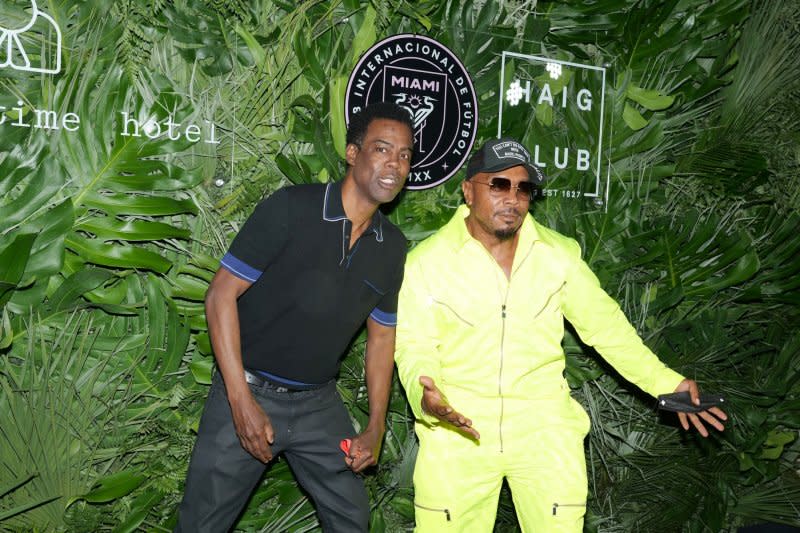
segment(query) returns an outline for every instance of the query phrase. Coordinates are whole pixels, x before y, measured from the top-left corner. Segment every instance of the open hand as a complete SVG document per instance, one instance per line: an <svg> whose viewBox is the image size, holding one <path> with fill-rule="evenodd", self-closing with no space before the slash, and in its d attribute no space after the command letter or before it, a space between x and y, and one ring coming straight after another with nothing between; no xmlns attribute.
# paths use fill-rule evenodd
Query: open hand
<svg viewBox="0 0 800 533"><path fill-rule="evenodd" d="M702 421L704 421L719 431L723 431L724 427L723 422L728 418L725 412L715 406L707 410L696 413L677 412L679 420L684 430L690 430L690 422L704 438L709 434ZM698 406L700 403L700 393L697 384L694 380L684 379L673 392L689 392L692 402Z"/></svg>
<svg viewBox="0 0 800 533"><path fill-rule="evenodd" d="M480 434L472 426L472 421L452 408L442 393L435 384L433 379L427 376L420 376L419 382L423 387L423 394L421 402L423 412L434 416L440 420L453 426L463 433L477 440L480 439Z"/></svg>

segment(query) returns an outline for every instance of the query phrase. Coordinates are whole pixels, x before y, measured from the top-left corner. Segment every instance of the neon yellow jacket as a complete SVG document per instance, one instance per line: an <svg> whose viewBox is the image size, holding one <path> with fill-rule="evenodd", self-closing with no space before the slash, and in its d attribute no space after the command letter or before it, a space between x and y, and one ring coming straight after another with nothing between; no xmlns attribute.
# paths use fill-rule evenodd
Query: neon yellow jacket
<svg viewBox="0 0 800 533"><path fill-rule="evenodd" d="M422 389L417 379L422 375L431 376L456 410L473 419L474 427L482 433L481 444L498 437L502 449L504 420L509 423L519 416L541 423L571 426L579 431L588 431L588 417L570 395L564 376L565 358L561 345L566 317L586 344L591 345L626 378L653 396L673 391L683 378L665 366L643 343L615 301L600 286L599 281L584 262L577 242L545 227L528 215L521 228L510 281L488 251L468 233L464 220L470 210L462 204L450 221L438 232L418 245L408 256L399 300L396 357L400 377L418 422L417 429L420 439L439 423L421 410Z"/></svg>

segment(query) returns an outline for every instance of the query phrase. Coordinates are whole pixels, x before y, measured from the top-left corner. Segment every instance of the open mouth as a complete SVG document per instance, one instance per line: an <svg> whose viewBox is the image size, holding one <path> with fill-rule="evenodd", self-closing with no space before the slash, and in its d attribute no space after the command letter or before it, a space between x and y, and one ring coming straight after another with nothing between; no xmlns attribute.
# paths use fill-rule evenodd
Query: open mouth
<svg viewBox="0 0 800 533"><path fill-rule="evenodd" d="M393 177L382 177L377 181L383 186L387 188L395 188L399 182L399 178Z"/></svg>

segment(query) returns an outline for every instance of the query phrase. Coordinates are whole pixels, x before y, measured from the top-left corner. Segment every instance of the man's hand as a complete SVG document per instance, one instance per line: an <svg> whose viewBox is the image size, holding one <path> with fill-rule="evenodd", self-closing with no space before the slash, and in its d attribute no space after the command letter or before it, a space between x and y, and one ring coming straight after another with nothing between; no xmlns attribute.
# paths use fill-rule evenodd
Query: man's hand
<svg viewBox="0 0 800 533"><path fill-rule="evenodd" d="M722 421L727 420L727 415L719 407L712 407L707 410L696 413L677 412L682 427L685 431L690 429L690 422L704 438L709 435L701 419L712 426L719 431L725 430ZM684 379L673 392L689 392L692 402L698 406L700 403L700 394L697 384L694 380Z"/></svg>
<svg viewBox="0 0 800 533"><path fill-rule="evenodd" d="M357 473L362 471L368 467L376 464L379 456L384 430L367 427L366 430L352 439L348 453L345 457L345 461L348 467L353 471Z"/></svg>
<svg viewBox="0 0 800 533"><path fill-rule="evenodd" d="M422 410L426 413L436 417L441 421L448 423L463 433L477 440L480 439L480 434L472 426L472 421L454 410L450 405L444 396L435 384L433 379L427 376L420 376L419 382L423 387L423 394L421 402Z"/></svg>
<svg viewBox="0 0 800 533"><path fill-rule="evenodd" d="M230 402L236 433L243 448L257 459L265 463L269 462L273 456L270 446L274 441L274 432L269 418L248 390L241 398Z"/></svg>
<svg viewBox="0 0 800 533"><path fill-rule="evenodd" d="M274 432L268 417L253 397L246 382L241 358L240 331L237 300L253 284L236 276L225 268L220 268L215 275L206 294L206 315L214 353L222 375L233 418L236 433L243 448L260 461L266 463L273 457L269 446L274 441Z"/></svg>

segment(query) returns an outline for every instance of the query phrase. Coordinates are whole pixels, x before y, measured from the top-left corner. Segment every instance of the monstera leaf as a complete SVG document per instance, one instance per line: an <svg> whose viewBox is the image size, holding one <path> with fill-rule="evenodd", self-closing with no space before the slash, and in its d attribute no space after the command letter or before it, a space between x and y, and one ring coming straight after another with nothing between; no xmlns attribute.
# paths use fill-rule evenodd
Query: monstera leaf
<svg viewBox="0 0 800 533"><path fill-rule="evenodd" d="M0 219L4 220L0 234L0 248L13 256L13 262L5 262L6 278L11 274L12 265L22 266L24 270L17 272L13 287L5 287L9 291L0 296L3 302L9 300L9 309L15 312L26 312L30 306L38 304L44 296L49 279L62 268L65 235L73 225L73 213L71 201L59 196L65 183L57 160L49 155L42 138L35 138L27 145L11 145L0 163ZM33 241L23 247L24 235L33 236Z"/></svg>
<svg viewBox="0 0 800 533"><path fill-rule="evenodd" d="M154 92L150 95L138 95L126 81L120 68L112 68L95 79L83 81L71 100L82 112L82 136L61 134L59 141L60 159L70 184L69 192L75 209L76 225L67 237L67 248L86 262L111 267L150 270L164 274L171 266L171 261L157 250L137 243L188 238L190 232L171 223L179 215L197 213L197 206L187 191L199 182L202 176L183 167L176 158L193 144L170 123L184 125L193 118L183 103L164 80L154 76L149 85ZM91 98L84 92L93 81L96 85Z"/></svg>
<svg viewBox="0 0 800 533"><path fill-rule="evenodd" d="M201 135L209 142L212 131L186 135L187 122L194 117L163 78L153 77L145 94L137 93L119 68L97 62L84 78L62 81L55 86L53 107L72 110L80 120L79 129L51 132L49 143L44 131L30 131L27 143L13 146L0 163L0 189L8 191L0 204L0 214L7 223L0 234L0 249L15 254L15 265L24 265L24 271L13 273L9 262L6 282L2 298L9 299L9 310L21 316L50 299L54 300L40 308L47 316L83 305L88 301L98 305L117 306L130 295L125 273L146 270L163 274L171 269L181 251L174 243L190 238L186 216L198 213L191 191L202 175L187 168L179 158L194 144L189 140ZM97 277L103 270L95 269L89 280L80 271L89 265L114 270ZM69 292L56 293L61 281L70 277ZM35 235L32 244L23 251L23 235ZM110 312L127 312L121 308L105 307ZM198 119L198 124L210 125Z"/></svg>
<svg viewBox="0 0 800 533"><path fill-rule="evenodd" d="M199 64L203 71L210 76L218 76L230 73L239 63L248 66L253 65L253 58L245 42L236 38L233 21L228 18L231 14L246 18L249 13L225 13L223 9L208 8L187 10L182 6L172 6L163 12L169 24L169 32L180 45L177 49L186 62ZM242 4L231 3L234 10Z"/></svg>
<svg viewBox="0 0 800 533"><path fill-rule="evenodd" d="M627 256L632 259L619 263L618 268L622 272L647 265L647 281L656 282L649 296L651 311L656 311L664 307L673 305L683 298L694 300L707 298L725 289L746 281L758 271L760 263L751 239L744 233L723 227L716 216L701 217L698 212L689 212L684 218L674 221L664 220L655 222L650 230L632 223L632 235L626 240Z"/></svg>

